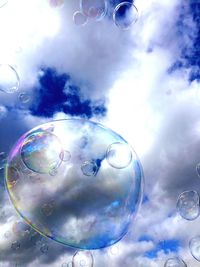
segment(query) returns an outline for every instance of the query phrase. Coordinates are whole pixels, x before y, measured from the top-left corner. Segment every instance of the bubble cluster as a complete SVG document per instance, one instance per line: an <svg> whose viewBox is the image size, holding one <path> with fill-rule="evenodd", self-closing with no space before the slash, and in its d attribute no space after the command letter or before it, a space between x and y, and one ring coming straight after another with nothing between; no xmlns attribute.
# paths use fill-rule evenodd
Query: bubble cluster
<svg viewBox="0 0 200 267"><path fill-rule="evenodd" d="M184 219L188 220L192 220L196 219L199 215L199 196L197 192L195 191L185 191L179 195L177 203L177 209L179 213Z"/></svg>
<svg viewBox="0 0 200 267"><path fill-rule="evenodd" d="M72 261L72 266L75 267L93 267L94 265L94 260L92 255L90 251L77 251L74 255Z"/></svg>
<svg viewBox="0 0 200 267"><path fill-rule="evenodd" d="M0 91L2 91L6 93L14 93L17 91L18 91L20 83L19 75L18 74L13 66L4 64L0 64Z"/></svg>
<svg viewBox="0 0 200 267"><path fill-rule="evenodd" d="M199 235L194 237L190 240L189 244L189 248L192 256L198 261L200 261L200 237Z"/></svg>
<svg viewBox="0 0 200 267"><path fill-rule="evenodd" d="M100 20L106 15L107 11L107 1L103 0L80 0L80 8L82 12L86 17L91 18L96 20Z"/></svg>
<svg viewBox="0 0 200 267"><path fill-rule="evenodd" d="M116 6L116 7L113 14L113 18L114 22L116 25L118 27L125 30L126 29L130 28L130 26L134 24L138 19L138 11L134 4L133 4L129 2L123 2Z"/></svg>
<svg viewBox="0 0 200 267"><path fill-rule="evenodd" d="M173 258L169 258L165 263L164 267L187 267L186 263L180 258L179 257L175 257Z"/></svg>
<svg viewBox="0 0 200 267"><path fill-rule="evenodd" d="M138 157L134 151L121 136L109 129L104 127L97 123L79 119L70 119L50 122L39 126L24 134L17 142L9 154L6 172L6 185L12 202L20 215L36 230L43 235L66 245L83 249L95 249L109 246L117 242L127 233L129 226L136 214L141 200L143 185L142 169Z"/></svg>

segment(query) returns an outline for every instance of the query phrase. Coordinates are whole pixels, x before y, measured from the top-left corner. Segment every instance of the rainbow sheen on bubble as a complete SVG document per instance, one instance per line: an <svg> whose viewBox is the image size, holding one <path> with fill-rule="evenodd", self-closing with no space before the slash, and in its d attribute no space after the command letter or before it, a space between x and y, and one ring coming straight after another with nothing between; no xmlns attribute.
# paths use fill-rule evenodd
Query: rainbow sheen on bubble
<svg viewBox="0 0 200 267"><path fill-rule="evenodd" d="M132 158L121 168L117 168L108 163L107 156L108 148L113 144L121 144L127 147L127 143L121 136L109 129L104 127L97 123L79 119L69 119L50 122L39 126L24 134L16 143L9 154L6 172L6 185L12 202L18 212L30 226L43 235L63 244L82 249L97 249L112 245L119 241L127 232L132 221L136 214L142 197L143 183L142 169L138 157L132 148L128 146Z"/></svg>

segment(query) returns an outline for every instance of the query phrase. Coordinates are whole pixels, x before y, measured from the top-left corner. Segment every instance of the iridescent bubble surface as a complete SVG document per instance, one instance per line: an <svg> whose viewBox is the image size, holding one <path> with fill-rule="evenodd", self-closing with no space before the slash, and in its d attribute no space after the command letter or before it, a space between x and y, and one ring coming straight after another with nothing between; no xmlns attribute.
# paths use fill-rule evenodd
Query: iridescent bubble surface
<svg viewBox="0 0 200 267"><path fill-rule="evenodd" d="M197 192L195 191L185 191L179 195L177 203L177 209L179 213L184 219L188 220L192 220L196 219L199 215L199 196Z"/></svg>
<svg viewBox="0 0 200 267"><path fill-rule="evenodd" d="M15 93L17 90L18 92L20 81L19 76L15 69L11 65L1 64L0 65L0 91L2 91L6 93Z"/></svg>
<svg viewBox="0 0 200 267"><path fill-rule="evenodd" d="M106 14L107 10L107 2L104 0L80 0L80 8L83 14L88 17L93 19L98 20L102 19Z"/></svg>
<svg viewBox="0 0 200 267"><path fill-rule="evenodd" d="M76 11L73 15L73 20L75 25L79 26L83 26L87 23L88 19L86 15L85 15L81 12L80 11Z"/></svg>
<svg viewBox="0 0 200 267"><path fill-rule="evenodd" d="M128 2L123 2L116 6L116 7L113 13L113 18L114 22L116 25L118 27L125 30L129 28L132 25L138 20L138 11L136 7L132 3Z"/></svg>
<svg viewBox="0 0 200 267"><path fill-rule="evenodd" d="M190 240L189 244L189 248L192 255L197 261L200 261L200 237L199 235L194 237Z"/></svg>
<svg viewBox="0 0 200 267"><path fill-rule="evenodd" d="M179 257L175 257L173 258L169 258L165 263L164 267L187 267L186 263L180 258Z"/></svg>
<svg viewBox="0 0 200 267"><path fill-rule="evenodd" d="M55 169L61 164L63 152L62 145L60 141L57 137L57 136L49 132L44 131L39 129L34 132L29 134L25 139L22 145L21 150L21 156L23 161L27 168L35 172L40 173L48 173Z"/></svg>
<svg viewBox="0 0 200 267"><path fill-rule="evenodd" d="M90 251L77 251L74 255L72 261L72 266L75 267L93 267L94 265L94 260L92 255Z"/></svg>
<svg viewBox="0 0 200 267"><path fill-rule="evenodd" d="M127 233L129 226L136 214L141 200L143 185L142 169L138 158L134 150L129 147L132 156L129 164L120 169L110 165L106 158L108 147L116 142L127 146L127 142L119 135L111 130L93 122L79 119L70 119L50 122L37 127L22 136L14 146L9 155L6 171L6 183L11 200L19 214L36 230L42 234L58 242L74 247L85 249L96 249L109 246L117 242ZM49 171L55 163L56 170L53 176Z"/></svg>

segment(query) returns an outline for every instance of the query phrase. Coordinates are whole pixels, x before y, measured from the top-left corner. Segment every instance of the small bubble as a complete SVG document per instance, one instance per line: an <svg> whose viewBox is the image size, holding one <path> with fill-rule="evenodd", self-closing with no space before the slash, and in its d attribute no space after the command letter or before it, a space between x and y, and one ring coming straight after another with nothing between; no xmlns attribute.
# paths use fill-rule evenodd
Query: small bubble
<svg viewBox="0 0 200 267"><path fill-rule="evenodd" d="M130 148L128 144L124 143L117 142L110 145L107 150L106 157L107 160L110 165L115 168L119 169L124 168L128 166L132 160L132 153Z"/></svg>
<svg viewBox="0 0 200 267"><path fill-rule="evenodd" d="M14 241L11 246L12 249L15 250L19 250L21 245L20 244L18 241Z"/></svg>
<svg viewBox="0 0 200 267"><path fill-rule="evenodd" d="M132 25L137 22L138 18L138 11L136 7L132 3L128 2L123 2L116 6L116 7L113 14L113 19L116 26L124 30L129 29L131 25Z"/></svg>
<svg viewBox="0 0 200 267"><path fill-rule="evenodd" d="M199 162L196 166L196 172L199 178L200 176L200 164Z"/></svg>
<svg viewBox="0 0 200 267"><path fill-rule="evenodd" d="M84 175L89 176L95 176L97 172L98 168L95 162L93 161L87 161L83 163L81 167L81 169Z"/></svg>
<svg viewBox="0 0 200 267"><path fill-rule="evenodd" d="M200 236L196 236L192 238L189 243L189 248L192 255L197 261L200 261Z"/></svg>
<svg viewBox="0 0 200 267"><path fill-rule="evenodd" d="M181 216L182 217L187 220L192 220L196 219L199 215L199 196L197 192L195 191L185 191L179 195L177 202L177 209L179 213Z"/></svg>
<svg viewBox="0 0 200 267"><path fill-rule="evenodd" d="M48 252L48 248L49 249L47 244L42 244L41 248L40 246L40 251L45 254L46 253Z"/></svg>
<svg viewBox="0 0 200 267"><path fill-rule="evenodd" d="M74 255L73 257L72 264L73 267L93 267L93 261L94 263L93 257L91 253L92 252L86 251L77 251Z"/></svg>
<svg viewBox="0 0 200 267"><path fill-rule="evenodd" d="M25 104L29 102L30 100L30 95L26 92L21 92L18 97L19 97L19 101L23 104Z"/></svg>
<svg viewBox="0 0 200 267"><path fill-rule="evenodd" d="M70 161L71 157L71 155L69 151L65 150L61 153L62 155L61 154L61 159L63 162L67 162Z"/></svg>
<svg viewBox="0 0 200 267"><path fill-rule="evenodd" d="M175 257L173 258L166 259L168 260L166 261L164 267L187 267L186 263L180 258L178 257Z"/></svg>
<svg viewBox="0 0 200 267"><path fill-rule="evenodd" d="M46 216L50 216L53 212L54 207L52 203L48 204L44 204L41 209L42 213Z"/></svg>
<svg viewBox="0 0 200 267"><path fill-rule="evenodd" d="M0 67L0 91L2 91L6 93L14 93L19 90L20 80L18 74L15 69L15 68L9 65L3 64L1 64Z"/></svg>
<svg viewBox="0 0 200 267"><path fill-rule="evenodd" d="M78 26L83 26L87 24L88 19L82 12L78 11L76 11L73 15L73 20L75 25Z"/></svg>
<svg viewBox="0 0 200 267"><path fill-rule="evenodd" d="M0 152L0 171L2 168L3 170L5 166L7 161L7 154L4 152Z"/></svg>
<svg viewBox="0 0 200 267"><path fill-rule="evenodd" d="M54 176L56 176L58 172L58 169L57 168L53 168L49 171L49 175Z"/></svg>

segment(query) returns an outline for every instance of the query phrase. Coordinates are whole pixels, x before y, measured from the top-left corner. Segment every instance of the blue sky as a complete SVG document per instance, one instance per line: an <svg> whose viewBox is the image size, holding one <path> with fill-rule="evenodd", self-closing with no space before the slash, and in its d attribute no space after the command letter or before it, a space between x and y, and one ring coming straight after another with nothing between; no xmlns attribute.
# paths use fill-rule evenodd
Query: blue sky
<svg viewBox="0 0 200 267"><path fill-rule="evenodd" d="M200 264L190 255L188 244L191 238L199 234L199 218L193 221L186 221L177 214L176 207L177 198L184 190L195 190L199 193L199 179L194 168L200 161L199 153L200 133L200 45L199 19L200 3L196 0L185 1L175 0L134 0L139 13L139 20L127 30L122 30L115 25L112 19L114 7L123 1L108 1L108 10L106 15L101 21L89 20L85 26L76 26L72 19L75 11L80 10L79 0L66 0L62 7L52 8L48 1L34 0L8 0L7 4L0 8L1 37L0 48L0 63L13 65L20 78L20 90L12 94L0 92L0 151L8 153L21 135L34 127L51 120L69 118L84 118L98 122L114 130L129 142L140 158L145 178L145 186L144 199L135 220L131 223L130 230L126 236L112 248L93 251L94 267L108 266L113 267L123 266L130 267L161 267L168 258L176 256L181 257L189 266L196 267ZM36 234L34 240L13 236L13 223L20 220L9 199L4 183L4 170L0 170L1 177L0 186L0 266L40 266L63 267L62 264L70 262L76 250L62 245ZM20 103L19 96L23 91L31 97L27 103ZM20 242L20 248L16 250L11 249L12 242ZM48 251L42 254L40 249L42 244L48 245Z"/></svg>

